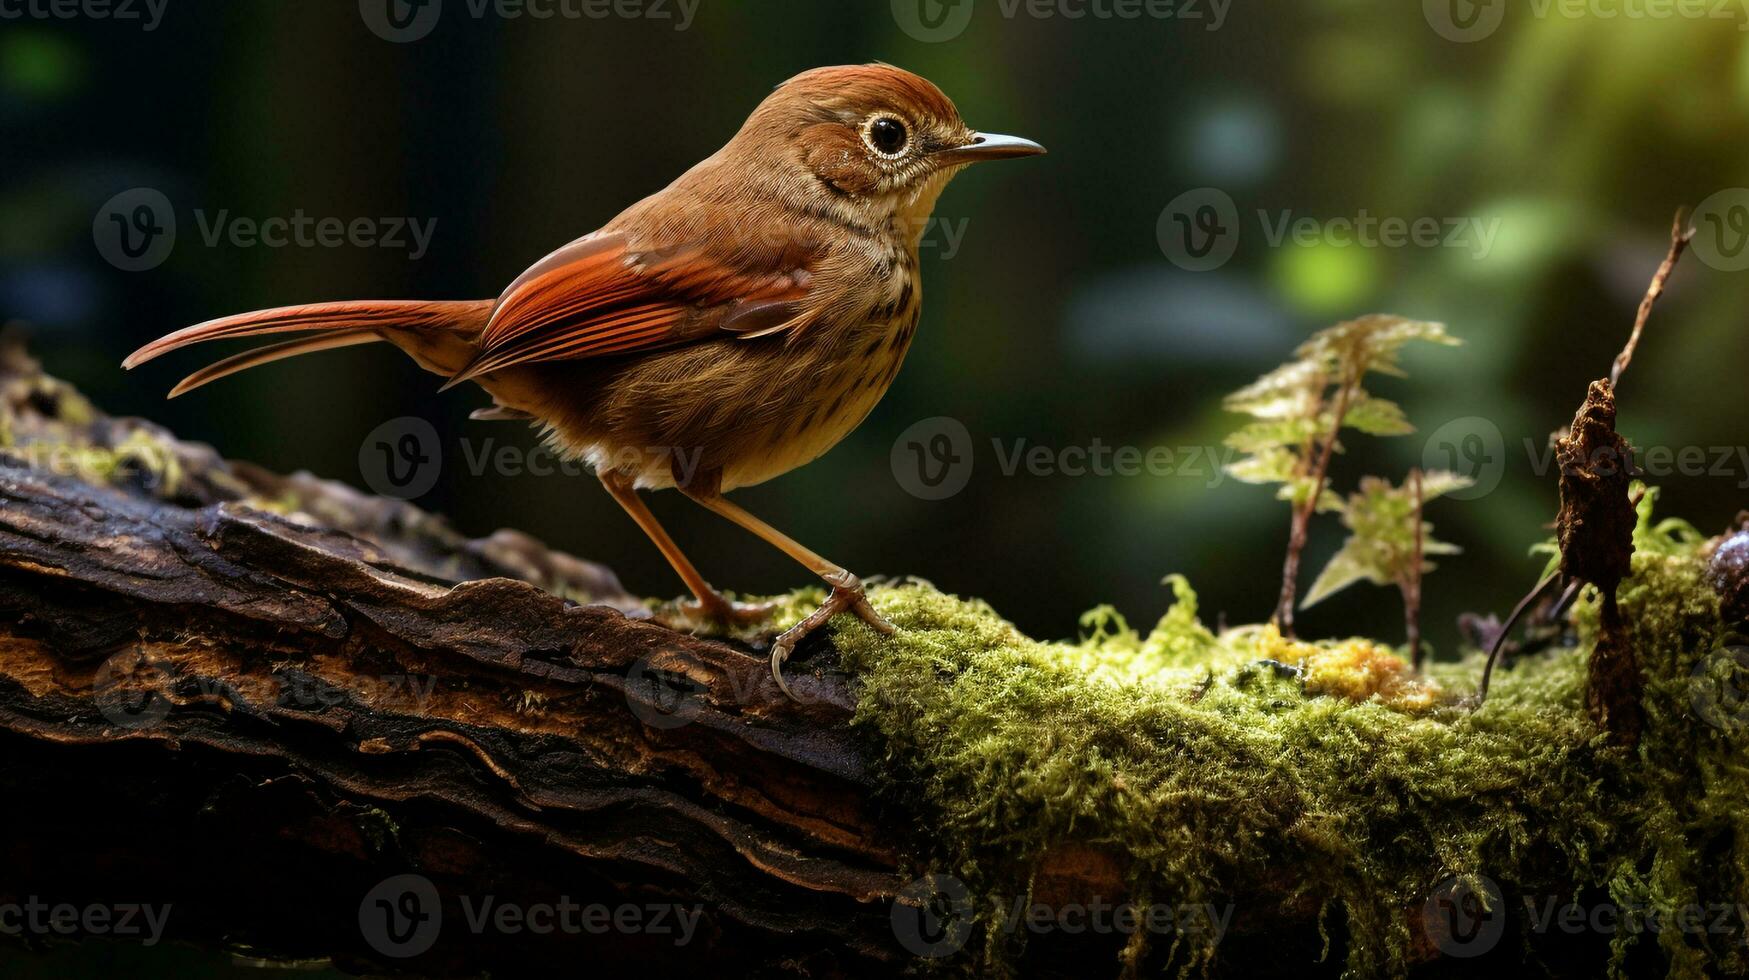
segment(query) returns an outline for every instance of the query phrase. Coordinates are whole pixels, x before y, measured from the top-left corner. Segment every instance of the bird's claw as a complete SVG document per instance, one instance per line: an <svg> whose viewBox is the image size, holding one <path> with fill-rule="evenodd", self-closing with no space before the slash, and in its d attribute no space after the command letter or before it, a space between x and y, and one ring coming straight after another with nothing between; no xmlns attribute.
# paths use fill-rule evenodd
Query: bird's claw
<svg viewBox="0 0 1749 980"><path fill-rule="evenodd" d="M868 625L883 635L892 635L897 628L881 616L868 601L862 582L850 572L825 577L832 590L825 601L811 614L781 634L773 641L771 651L771 668L773 678L780 690L792 700L799 700L789 687L782 673L782 666L802 640L839 613L852 612Z"/></svg>
<svg viewBox="0 0 1749 980"><path fill-rule="evenodd" d="M776 604L771 602L757 603L745 603L733 601L714 595L712 599L683 601L680 605L682 613L689 617L703 619L731 627L755 625L769 618L775 610Z"/></svg>

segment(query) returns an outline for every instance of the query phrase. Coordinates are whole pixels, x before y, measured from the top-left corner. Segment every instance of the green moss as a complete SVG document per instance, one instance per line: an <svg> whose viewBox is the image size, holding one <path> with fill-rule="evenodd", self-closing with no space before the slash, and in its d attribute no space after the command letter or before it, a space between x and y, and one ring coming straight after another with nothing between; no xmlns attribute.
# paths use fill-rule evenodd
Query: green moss
<svg viewBox="0 0 1749 980"><path fill-rule="evenodd" d="M1348 929L1347 966L1352 975L1400 974L1408 968L1413 923L1436 884L1451 876L1488 876L1510 895L1564 896L1604 889L1621 905L1673 910L1689 904L1749 901L1749 784L1737 725L1707 725L1694 708L1738 664L1715 654L1722 640L1716 601L1703 583L1695 536L1684 525L1651 527L1648 519L1623 602L1648 680L1646 734L1636 750L1612 748L1583 710L1584 661L1596 627L1593 607L1580 610L1580 647L1529 657L1498 677L1487 705L1473 712L1459 703L1480 674L1480 656L1432 669L1445 694L1434 705L1377 694L1361 699L1308 695L1298 680L1254 663L1285 643L1266 629L1237 629L1218 636L1200 623L1188 582L1170 579L1177 602L1145 636L1108 608L1087 615L1084 640L1053 643L1030 640L985 605L911 584L875 590L872 601L902 630L890 639L842 616L835 636L845 666L863 685L855 724L871 738L884 791L930 829L910 856L915 871L952 874L971 886L982 923L1023 895L1046 856L1076 845L1106 850L1122 864L1130 900L1176 905L1226 902L1298 882L1297 902L1318 903L1324 923ZM1659 934L1673 976L1693 976L1747 965L1725 938ZM1213 960L1214 936L1183 933L1171 959L1188 972ZM1021 938L988 928L979 970L998 969L1016 954ZM1624 933L1614 938L1617 969L1636 936ZM1134 963L1147 952L1139 938L1124 955ZM1318 651L1357 650L1351 642L1318 644Z"/></svg>
<svg viewBox="0 0 1749 980"><path fill-rule="evenodd" d="M78 463L77 474L84 482L102 484L114 483L132 473L158 496L168 498L176 495L183 479L182 467L175 454L156 438L142 430L135 430L113 448L87 447L72 456Z"/></svg>

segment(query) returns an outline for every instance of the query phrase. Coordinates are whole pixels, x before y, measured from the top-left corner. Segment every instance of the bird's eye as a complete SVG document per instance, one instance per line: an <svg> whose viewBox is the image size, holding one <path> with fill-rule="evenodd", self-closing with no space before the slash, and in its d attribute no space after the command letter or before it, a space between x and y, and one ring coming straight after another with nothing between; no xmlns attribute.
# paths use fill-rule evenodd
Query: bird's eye
<svg viewBox="0 0 1749 980"><path fill-rule="evenodd" d="M870 147L880 154L887 157L896 157L906 148L908 135L905 125L897 119L889 116L880 116L871 121L866 130L865 138Z"/></svg>

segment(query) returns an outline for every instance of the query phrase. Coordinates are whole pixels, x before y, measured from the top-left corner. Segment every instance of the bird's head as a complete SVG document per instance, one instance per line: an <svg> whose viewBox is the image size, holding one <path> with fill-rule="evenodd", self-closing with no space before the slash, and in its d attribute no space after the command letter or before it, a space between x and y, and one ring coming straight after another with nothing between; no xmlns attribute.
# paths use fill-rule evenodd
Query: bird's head
<svg viewBox="0 0 1749 980"><path fill-rule="evenodd" d="M1043 154L1045 148L1027 139L976 132L964 123L953 103L931 82L915 74L884 64L817 68L782 83L757 108L729 147L757 154L786 171L822 186L832 195L877 219L927 215L948 178L970 163Z"/></svg>

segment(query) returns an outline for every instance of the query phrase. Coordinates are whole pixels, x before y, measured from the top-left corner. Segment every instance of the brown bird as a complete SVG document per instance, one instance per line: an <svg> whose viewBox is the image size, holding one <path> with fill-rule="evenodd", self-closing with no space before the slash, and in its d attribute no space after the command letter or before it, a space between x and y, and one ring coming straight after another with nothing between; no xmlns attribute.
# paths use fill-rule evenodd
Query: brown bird
<svg viewBox="0 0 1749 980"><path fill-rule="evenodd" d="M319 350L388 340L452 386L469 380L489 392L496 405L475 418L529 420L559 452L588 461L607 490L655 543L697 599L689 608L721 622L753 623L770 608L731 603L709 585L644 505L637 490L672 488L757 535L822 577L832 590L822 607L772 642L771 669L787 695L780 667L801 639L838 612L851 611L883 633L893 629L868 603L860 580L723 497L725 492L771 479L817 458L862 422L893 381L917 327L920 309L918 246L934 204L950 178L970 163L1043 153L1031 140L973 132L941 91L927 80L888 65L812 69L775 88L725 147L599 229L553 252L522 273L496 300L333 302L264 310L193 325L148 344L125 360L127 368L197 342L287 332L312 333L224 359L182 380L170 397L250 367Z"/></svg>

